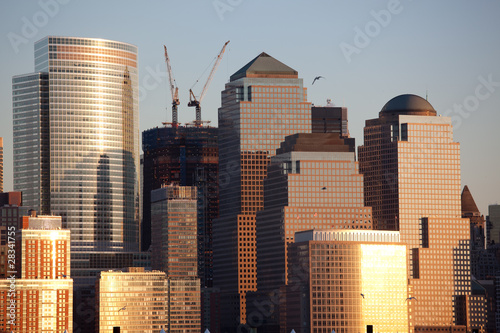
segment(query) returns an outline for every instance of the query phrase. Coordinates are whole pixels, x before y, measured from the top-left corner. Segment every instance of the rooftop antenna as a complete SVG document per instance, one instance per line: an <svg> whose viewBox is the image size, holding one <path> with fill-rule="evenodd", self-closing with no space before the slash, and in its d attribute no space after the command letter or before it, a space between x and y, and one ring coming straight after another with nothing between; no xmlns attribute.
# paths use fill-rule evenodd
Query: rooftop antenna
<svg viewBox="0 0 500 333"><path fill-rule="evenodd" d="M428 101L428 89L426 86L426 101Z"/></svg>

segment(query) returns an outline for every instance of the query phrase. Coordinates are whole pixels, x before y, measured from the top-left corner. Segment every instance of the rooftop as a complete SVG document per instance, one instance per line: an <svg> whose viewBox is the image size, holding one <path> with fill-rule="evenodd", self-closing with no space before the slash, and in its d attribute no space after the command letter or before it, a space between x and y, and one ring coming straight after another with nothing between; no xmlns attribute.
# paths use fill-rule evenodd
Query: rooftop
<svg viewBox="0 0 500 333"><path fill-rule="evenodd" d="M234 81L240 78L245 77L253 77L276 78L298 78L298 72L267 54L263 52L248 63L230 77L230 81Z"/></svg>

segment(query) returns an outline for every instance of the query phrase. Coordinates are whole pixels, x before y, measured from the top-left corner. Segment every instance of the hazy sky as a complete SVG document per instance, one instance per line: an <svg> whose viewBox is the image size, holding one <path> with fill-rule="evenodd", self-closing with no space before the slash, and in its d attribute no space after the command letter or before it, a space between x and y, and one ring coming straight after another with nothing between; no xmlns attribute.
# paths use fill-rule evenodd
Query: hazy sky
<svg viewBox="0 0 500 333"><path fill-rule="evenodd" d="M453 117L455 141L461 142L462 162L462 185L468 185L482 213L487 216L487 204L500 203L500 109L500 1L427 1L395 0L371 1L212 0L198 1L143 1L45 0L35 1L1 0L0 5L0 136L4 137L4 191L12 191L12 121L11 80L14 75L34 72L33 43L47 35L103 38L136 44L139 50L140 120L141 132L170 120L170 93L166 81L163 45L167 45L174 74L180 90L179 122L195 120L194 108L187 107L189 89L202 76L194 91L199 95L208 74L206 70L227 40L231 41L202 105L202 118L217 126L217 110L220 105L220 94L230 75L263 51L298 71L308 90L308 100L317 105L325 105L328 97L337 105L348 107L350 134L362 145L364 120L376 117L386 102L399 94L410 93L425 97L428 91L428 100L440 114ZM311 86L314 77L319 75L326 77Z"/></svg>

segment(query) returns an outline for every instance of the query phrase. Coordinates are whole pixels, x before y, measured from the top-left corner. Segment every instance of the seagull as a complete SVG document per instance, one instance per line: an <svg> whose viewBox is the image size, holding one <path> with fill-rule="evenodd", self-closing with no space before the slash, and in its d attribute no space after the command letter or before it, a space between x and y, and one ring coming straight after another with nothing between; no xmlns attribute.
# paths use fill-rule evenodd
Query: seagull
<svg viewBox="0 0 500 333"><path fill-rule="evenodd" d="M320 76L316 76L318 77L315 77L312 83L312 86L314 84L316 80L318 80L322 78L324 79L324 77Z"/></svg>
<svg viewBox="0 0 500 333"><path fill-rule="evenodd" d="M411 299L417 300L415 297L410 297L405 300L413 300Z"/></svg>
<svg viewBox="0 0 500 333"><path fill-rule="evenodd" d="M363 297L364 300L365 296L363 293L359 294Z"/></svg>
<svg viewBox="0 0 500 333"><path fill-rule="evenodd" d="M119 312L123 310L123 311L126 310L126 306L123 307L117 311Z"/></svg>

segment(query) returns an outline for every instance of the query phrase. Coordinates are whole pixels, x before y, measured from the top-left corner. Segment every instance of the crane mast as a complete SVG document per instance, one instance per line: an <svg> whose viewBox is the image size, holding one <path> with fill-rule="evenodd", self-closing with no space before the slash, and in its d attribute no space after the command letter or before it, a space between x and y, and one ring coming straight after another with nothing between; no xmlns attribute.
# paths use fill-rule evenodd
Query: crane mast
<svg viewBox="0 0 500 333"><path fill-rule="evenodd" d="M178 115L177 106L180 104L178 96L178 87L176 86L175 79L174 79L166 46L164 45L165 60L166 62L169 79L169 82L172 99L172 126L177 128L178 124Z"/></svg>
<svg viewBox="0 0 500 333"><path fill-rule="evenodd" d="M202 122L201 117L201 103L206 93L215 73L225 51L226 46L231 41L227 41L222 48L222 49L218 55L214 65L203 88L198 100L190 88L190 100L188 104L189 108L190 107L194 106L196 110L196 115L195 126L197 127L201 126Z"/></svg>

